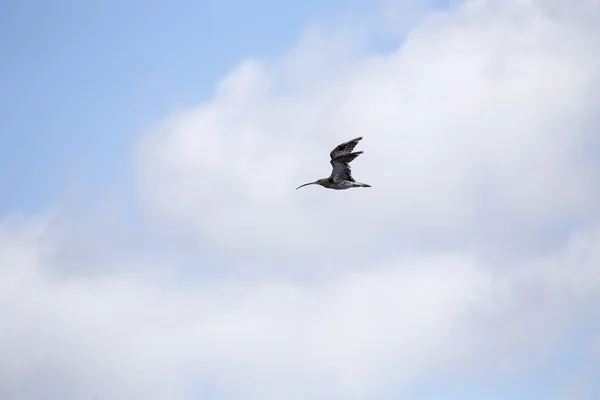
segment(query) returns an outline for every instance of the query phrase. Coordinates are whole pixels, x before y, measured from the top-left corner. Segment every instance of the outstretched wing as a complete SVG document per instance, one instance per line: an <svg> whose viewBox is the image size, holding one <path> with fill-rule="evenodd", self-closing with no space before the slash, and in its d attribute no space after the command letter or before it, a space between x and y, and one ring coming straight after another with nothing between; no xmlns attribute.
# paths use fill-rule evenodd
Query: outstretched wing
<svg viewBox="0 0 600 400"><path fill-rule="evenodd" d="M358 137L358 138L353 139L339 145L334 149L330 152L330 157L332 160L340 156L351 153L354 148L361 139L362 141L362 137Z"/></svg>
<svg viewBox="0 0 600 400"><path fill-rule="evenodd" d="M351 169L349 163L355 159L359 155L363 153L362 151L341 155L337 157L332 159L330 162L333 168L330 178L334 181L337 182L345 180L353 182L355 181L351 174Z"/></svg>

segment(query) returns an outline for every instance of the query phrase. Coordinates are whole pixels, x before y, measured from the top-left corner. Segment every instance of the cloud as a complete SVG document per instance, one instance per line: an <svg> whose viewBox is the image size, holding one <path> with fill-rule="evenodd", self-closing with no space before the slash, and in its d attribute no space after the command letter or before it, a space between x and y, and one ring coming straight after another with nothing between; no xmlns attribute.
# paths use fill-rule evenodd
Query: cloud
<svg viewBox="0 0 600 400"><path fill-rule="evenodd" d="M599 41L599 4L581 0L564 5L549 1L470 1L445 12L437 11L420 20L391 54L371 54L351 29L338 33L311 31L280 60L247 60L225 77L211 102L173 114L141 139L136 155L142 205L153 226L172 245L158 251L148 240L137 243L132 257L121 243L101 239L119 227L108 224L99 238L94 223L73 230L47 217L4 220L0 229L0 353L12 362L0 365L0 397L121 398L189 399L213 393L217 398L371 398L407 388L421 380L445 374L518 371L547 356L553 344L600 299L600 245L598 137ZM373 187L339 192L313 187L295 191L296 185L329 175L328 153L338 142L364 135L360 148L366 152L353 163L354 176Z"/></svg>
<svg viewBox="0 0 600 400"><path fill-rule="evenodd" d="M83 277L57 279L47 273L40 248L34 245L46 234L44 222L3 233L0 252L1 298L4 306L0 349L11 361L0 366L1 396L8 398L39 398L50 392L65 399L86 396L108 397L193 398L194 391L211 384L219 395L237 398L304 398L308 395L331 398L364 398L399 387L432 374L521 367L527 359L543 357L546 350L585 304L597 304L600 275L596 267L600 258L600 235L591 232L573 240L551 257L518 265L520 273L496 276L489 265L463 255L403 257L369 271L343 274L312 284L276 279L245 281L233 277L218 280L185 282L180 276L156 276L142 272L114 274L103 278L87 279ZM32 385L34 379L41 379L42 384Z"/></svg>
<svg viewBox="0 0 600 400"><path fill-rule="evenodd" d="M295 69L290 73L285 60L272 63L247 61L225 78L214 100L168 119L147 137L140 150L140 170L149 207L166 222L228 253L232 248L243 259L304 260L308 248L312 257L322 257L333 248L351 247L357 254L371 253L372 246L393 236L395 245L459 249L472 242L504 252L514 247L544 245L549 231L566 222L586 221L598 217L599 172L596 154L588 149L598 144L595 89L598 85L598 57L592 49L598 44L598 34L566 20L553 19L540 7L502 7L496 15L497 2L471 2L454 12L436 15L416 26L395 53L365 56L349 65L320 68L308 90L281 85L280 81L295 82ZM353 163L356 178L371 184L374 188L350 193L324 193L314 186L298 193L290 189L301 183L329 175L328 151L339 142L358 136L366 137L360 145L366 153ZM327 51L316 51L311 41L292 58L301 66L308 59L327 59Z"/></svg>

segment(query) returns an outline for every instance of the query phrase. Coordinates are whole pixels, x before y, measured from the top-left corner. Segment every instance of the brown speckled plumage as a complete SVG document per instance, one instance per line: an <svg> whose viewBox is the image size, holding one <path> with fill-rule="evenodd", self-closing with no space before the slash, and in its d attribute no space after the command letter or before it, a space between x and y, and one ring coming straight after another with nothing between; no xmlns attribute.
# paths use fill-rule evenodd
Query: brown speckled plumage
<svg viewBox="0 0 600 400"><path fill-rule="evenodd" d="M353 161L359 155L363 153L363 151L351 152L362 138L361 136L343 143L339 145L330 152L330 162L332 166L332 173L328 178L320 179L316 181L301 185L296 190L301 187L313 184L316 184L330 189L341 190L357 187L371 187L370 185L358 182L357 183L351 175L351 169L349 163Z"/></svg>

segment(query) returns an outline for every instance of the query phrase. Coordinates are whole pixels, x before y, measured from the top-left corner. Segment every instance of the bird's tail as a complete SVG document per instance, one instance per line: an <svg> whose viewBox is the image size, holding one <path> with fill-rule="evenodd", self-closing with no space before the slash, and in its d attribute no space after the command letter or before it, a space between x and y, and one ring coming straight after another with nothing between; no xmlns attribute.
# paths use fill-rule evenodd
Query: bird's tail
<svg viewBox="0 0 600 400"><path fill-rule="evenodd" d="M371 187L371 185L359 182L354 182L355 186L358 187Z"/></svg>

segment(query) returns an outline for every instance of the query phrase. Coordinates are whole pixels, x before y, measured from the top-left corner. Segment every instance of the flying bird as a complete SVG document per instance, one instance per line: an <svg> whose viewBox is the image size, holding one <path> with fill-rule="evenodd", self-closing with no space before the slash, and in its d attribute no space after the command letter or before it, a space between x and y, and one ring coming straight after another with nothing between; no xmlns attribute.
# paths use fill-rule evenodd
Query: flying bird
<svg viewBox="0 0 600 400"><path fill-rule="evenodd" d="M332 173L328 178L318 179L317 181L304 184L295 189L296 190L304 186L315 184L323 186L325 188L338 190L342 190L357 187L372 187L369 185L364 183L356 182L351 175L351 169L349 163L364 152L363 151L353 152L352 151L359 141L363 138L359 137L340 144L330 152L330 162L332 166Z"/></svg>

